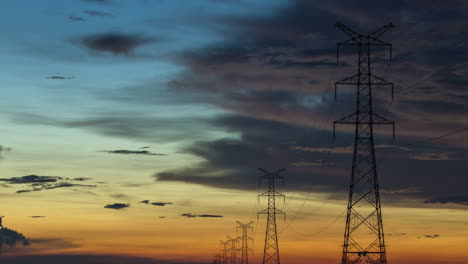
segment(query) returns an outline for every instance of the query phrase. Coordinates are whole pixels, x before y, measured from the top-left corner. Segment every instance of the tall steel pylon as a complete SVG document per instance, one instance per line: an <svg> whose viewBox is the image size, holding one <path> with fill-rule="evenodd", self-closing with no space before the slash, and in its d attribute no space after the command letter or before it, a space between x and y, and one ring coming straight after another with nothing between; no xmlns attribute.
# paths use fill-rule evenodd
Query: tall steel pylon
<svg viewBox="0 0 468 264"><path fill-rule="evenodd" d="M228 258L227 251L228 253L228 248L227 248L229 244L228 241L220 241L221 250L221 254L219 255L223 256L221 258L221 263L224 264L229 264L228 262Z"/></svg>
<svg viewBox="0 0 468 264"><path fill-rule="evenodd" d="M239 237L235 238L232 238L228 236L228 240L227 241L230 245L229 254L230 252L229 260L228 264L236 264L237 256L237 243L239 239Z"/></svg>
<svg viewBox="0 0 468 264"><path fill-rule="evenodd" d="M260 214L267 214L267 221L265 239L264 253L263 260L263 264L280 264L280 260L278 244L277 228L276 219L276 215L281 214L285 215L285 213L278 209L276 209L276 197L281 196L284 200L284 195L276 191L275 184L276 180L281 179L284 181L284 176L278 175L286 169L281 169L273 173L272 173L260 168L259 170L265 175L259 177L259 180L264 179L268 179L268 191L263 193L258 196L268 196L268 208L257 213Z"/></svg>
<svg viewBox="0 0 468 264"><path fill-rule="evenodd" d="M249 252L254 251L250 248L249 247L248 242L249 240L253 240L253 238L249 237L248 234L248 229L253 230L253 228L251 225L255 222L251 222L247 224L244 224L238 221L236 222L240 225L237 228L237 230L242 229L242 236L240 237L241 241L242 242L240 252L241 250L241 259L240 264L248 264L248 258Z"/></svg>
<svg viewBox="0 0 468 264"><path fill-rule="evenodd" d="M359 49L357 74L335 83L335 99L336 97L336 86L341 85L353 85L357 86L356 112L334 122L334 132L336 124L351 124L355 126L355 135L350 187L343 247L342 264L387 264L384 238L376 163L374 144L373 125L393 125L393 135L395 123L373 112L372 97L372 89L374 85L386 85L391 86L393 99L393 84L371 73L371 47L390 47L390 60L392 44L381 40L380 37L388 30L394 27L391 23L386 25L367 35L362 35L340 23L335 25L350 38L337 44L337 58L339 58L339 46L355 46Z"/></svg>

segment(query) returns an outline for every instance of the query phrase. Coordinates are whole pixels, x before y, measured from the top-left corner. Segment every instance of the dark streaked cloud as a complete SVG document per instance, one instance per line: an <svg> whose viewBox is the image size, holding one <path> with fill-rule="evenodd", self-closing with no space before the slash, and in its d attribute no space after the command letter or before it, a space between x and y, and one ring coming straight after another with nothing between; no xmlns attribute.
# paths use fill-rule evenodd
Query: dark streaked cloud
<svg viewBox="0 0 468 264"><path fill-rule="evenodd" d="M211 134L207 133L199 133L199 131L205 130L214 130L213 125L205 118L190 118L186 117L176 118L168 118L152 117L144 115L136 116L127 113L117 116L113 115L97 117L90 117L85 119L75 120L62 119L32 114L21 114L14 117L14 122L33 125L47 125L68 128L82 128L98 134L114 137L135 139L159 143L161 142L182 141L211 138Z"/></svg>
<svg viewBox="0 0 468 264"><path fill-rule="evenodd" d="M109 204L104 206L104 208L111 209L120 210L130 207L130 204L126 203L128 204L122 203L115 203L113 204Z"/></svg>
<svg viewBox="0 0 468 264"><path fill-rule="evenodd" d="M204 218L220 218L224 216L220 215L206 214L199 214L201 215L190 213L185 213L180 215L188 218L193 218L197 217Z"/></svg>
<svg viewBox="0 0 468 264"><path fill-rule="evenodd" d="M51 190L61 188L81 187L89 187L93 188L98 186L92 185L76 184L65 182L60 182L62 183L46 184L34 184L33 183L32 188L28 189L18 190L17 193L24 193L35 192L45 190Z"/></svg>
<svg viewBox="0 0 468 264"><path fill-rule="evenodd" d="M193 218L198 216L197 215L190 213L183 213L185 214L181 214L181 216L189 218Z"/></svg>
<svg viewBox="0 0 468 264"><path fill-rule="evenodd" d="M207 218L219 218L223 217L222 215L218 215L206 214L200 214L202 215L198 215L198 217Z"/></svg>
<svg viewBox="0 0 468 264"><path fill-rule="evenodd" d="M168 154L154 153L150 151L142 150L105 150L99 152L105 152L111 154L132 154L141 155L158 156L165 156Z"/></svg>
<svg viewBox="0 0 468 264"><path fill-rule="evenodd" d="M84 181L90 179L85 177L71 179L57 176L45 176L31 175L27 175L27 176L7 178L0 178L0 181L6 182L9 184L28 185L30 189L25 189L19 190L15 193L26 193L39 191L46 190L50 190L59 188L80 187L96 187L96 185L90 185L78 184L67 182L70 181Z"/></svg>
<svg viewBox="0 0 468 264"><path fill-rule="evenodd" d="M28 216L31 218L44 218L47 216Z"/></svg>
<svg viewBox="0 0 468 264"><path fill-rule="evenodd" d="M447 203L457 204L461 205L468 206L468 196L464 195L465 196L453 196L439 197L424 201L424 203L429 204L449 204Z"/></svg>
<svg viewBox="0 0 468 264"><path fill-rule="evenodd" d="M150 204L157 206L162 206L171 205L174 203L168 202L154 202Z"/></svg>
<svg viewBox="0 0 468 264"><path fill-rule="evenodd" d="M149 204L150 201L148 200L144 200L139 203Z"/></svg>
<svg viewBox="0 0 468 264"><path fill-rule="evenodd" d="M47 183L56 182L63 179L62 177L54 176L42 176L32 175L28 175L26 176L19 177L5 178L0 178L0 181L9 182L7 183L14 184L21 184L40 183Z"/></svg>
<svg viewBox="0 0 468 264"><path fill-rule="evenodd" d="M109 52L115 55L127 55L133 52L137 48L143 45L151 43L156 41L155 38L134 34L119 33L115 32L110 32L108 33L96 34L83 37L79 41L82 45L94 51L103 52Z"/></svg>

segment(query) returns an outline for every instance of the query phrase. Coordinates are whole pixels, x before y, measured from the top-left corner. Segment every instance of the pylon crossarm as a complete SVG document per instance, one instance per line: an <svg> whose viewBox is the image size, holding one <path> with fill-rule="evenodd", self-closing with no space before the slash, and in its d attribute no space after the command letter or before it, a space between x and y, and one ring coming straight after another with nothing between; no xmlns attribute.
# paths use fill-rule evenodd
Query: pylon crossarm
<svg viewBox="0 0 468 264"><path fill-rule="evenodd" d="M356 113L353 113L333 122L334 126L336 124L356 124Z"/></svg>
<svg viewBox="0 0 468 264"><path fill-rule="evenodd" d="M346 26L340 22L338 22L334 25L341 30L347 35L349 36L351 40L357 42L355 43L359 43L359 39L363 36L362 35L354 31L350 28Z"/></svg>
<svg viewBox="0 0 468 264"><path fill-rule="evenodd" d="M388 24L376 30L370 34L368 35L370 39L375 40L379 40L377 39L381 36L390 29L396 27L392 24L394 23L388 23Z"/></svg>

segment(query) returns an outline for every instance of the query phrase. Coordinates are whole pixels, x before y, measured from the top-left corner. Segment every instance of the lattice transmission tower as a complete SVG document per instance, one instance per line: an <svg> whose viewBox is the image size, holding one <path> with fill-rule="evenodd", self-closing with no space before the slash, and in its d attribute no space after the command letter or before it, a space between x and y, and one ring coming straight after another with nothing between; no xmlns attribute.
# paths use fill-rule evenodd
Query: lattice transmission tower
<svg viewBox="0 0 468 264"><path fill-rule="evenodd" d="M237 256L237 243L240 237L232 238L228 236L227 238L228 238L227 242L228 242L230 247L229 251L230 255L228 259L228 264L236 264Z"/></svg>
<svg viewBox="0 0 468 264"><path fill-rule="evenodd" d="M276 187L275 186L276 180L282 179L284 182L284 177L279 174L286 169L281 169L273 173L272 173L260 168L259 170L265 175L259 177L259 180L265 179L268 180L268 191L263 193L259 195L259 197L264 196L268 197L268 207L257 214L267 214L267 221L265 239L264 253L263 258L263 264L280 264L280 258L278 244L277 228L276 219L276 215L281 214L285 216L285 213L280 210L276 208L276 197L283 197L284 200L284 195L276 191Z"/></svg>
<svg viewBox="0 0 468 264"><path fill-rule="evenodd" d="M335 83L335 99L338 85L352 85L357 87L356 104L356 111L349 115L334 122L334 132L336 124L350 124L355 126L355 137L348 205L342 257L342 264L386 264L387 262L381 211L381 206L374 145L373 125L392 125L394 134L394 123L383 117L373 112L372 91L373 86L387 85L391 87L393 99L393 84L371 73L371 47L390 47L390 60L392 44L381 40L380 37L388 30L394 27L391 23L386 25L367 35L360 34L339 22L335 25L350 38L337 44L337 58L339 58L339 46L353 46L358 48L358 67L357 74Z"/></svg>
<svg viewBox="0 0 468 264"><path fill-rule="evenodd" d="M253 231L253 227L251 225L255 222L251 222L247 224L244 224L238 221L237 220L238 225L237 230L242 229L242 236L240 237L241 241L241 248L239 249L241 252L241 259L240 264L248 264L248 258L249 252L253 251L249 246L249 240L253 240L254 239L248 236L248 232L249 230Z"/></svg>
<svg viewBox="0 0 468 264"><path fill-rule="evenodd" d="M229 264L228 261L228 245L229 245L228 241L220 241L221 250L220 248L221 262L223 264Z"/></svg>

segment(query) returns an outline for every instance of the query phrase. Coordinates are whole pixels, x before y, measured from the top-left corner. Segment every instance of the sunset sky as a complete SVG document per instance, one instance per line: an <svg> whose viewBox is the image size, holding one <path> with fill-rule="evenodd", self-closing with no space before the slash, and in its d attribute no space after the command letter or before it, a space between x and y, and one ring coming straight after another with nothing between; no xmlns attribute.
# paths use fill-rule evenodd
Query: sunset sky
<svg viewBox="0 0 468 264"><path fill-rule="evenodd" d="M256 198L267 186L258 184L259 167L274 171L284 167L285 183L277 187L287 198L278 207L287 213L286 220L278 218L280 255L282 264L337 264L341 258L352 153L353 129L338 126L333 144L333 121L353 112L355 100L355 87L340 89L334 102L334 83L356 72L356 49L343 48L340 65L336 63L336 43L347 37L333 25L339 21L364 34L391 22L397 26L381 38L393 43L393 59L389 64L387 54L378 49L374 51L373 72L395 83L395 97L392 102L389 87L374 87L375 110L396 122L396 137L393 142L391 127L376 128L376 150L389 264L466 264L468 257L468 128L468 69L468 2L461 0L437 1L409 0L123 0L3 0L0 10L0 90L0 211L4 226L24 234L30 241L30 245L2 246L0 263L75 264L167 264L211 263L219 249L219 241L236 235L236 221L254 222L251 264L261 264L266 218L255 214L266 207L266 200Z"/></svg>

